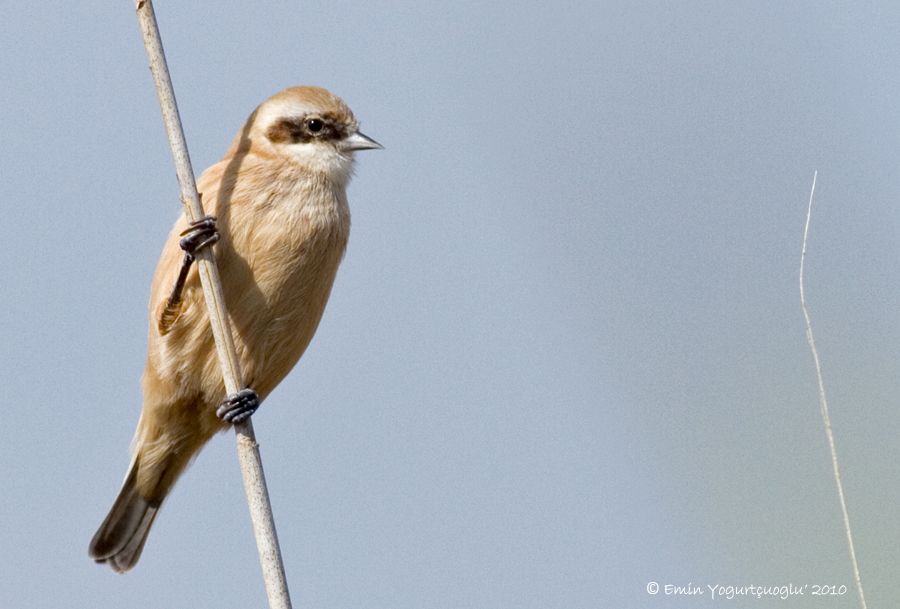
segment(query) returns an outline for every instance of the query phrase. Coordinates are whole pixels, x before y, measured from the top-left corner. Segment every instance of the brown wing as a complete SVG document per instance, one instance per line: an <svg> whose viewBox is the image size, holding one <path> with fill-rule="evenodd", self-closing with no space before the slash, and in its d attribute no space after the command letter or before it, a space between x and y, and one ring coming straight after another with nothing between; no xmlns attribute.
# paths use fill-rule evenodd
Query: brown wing
<svg viewBox="0 0 900 609"><path fill-rule="evenodd" d="M179 244L181 233L189 226L183 212L176 222L165 244L155 272L151 288L150 315L161 337L168 333L184 311L202 296L197 265L192 265L185 278L180 299L171 298L184 261L184 253ZM198 189L201 194L201 202L206 214L215 215L215 211L217 195L227 163L227 158L206 170L198 181Z"/></svg>

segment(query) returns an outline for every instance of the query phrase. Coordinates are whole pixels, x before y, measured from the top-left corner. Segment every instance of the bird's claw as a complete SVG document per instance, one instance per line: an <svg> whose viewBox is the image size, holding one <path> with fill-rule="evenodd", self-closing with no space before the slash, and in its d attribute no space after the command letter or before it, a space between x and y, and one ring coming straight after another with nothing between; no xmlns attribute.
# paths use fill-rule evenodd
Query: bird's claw
<svg viewBox="0 0 900 609"><path fill-rule="evenodd" d="M221 419L226 422L234 424L238 424L249 418L259 407L260 403L260 399L257 393L251 388L246 388L230 395L223 400L216 410L216 415Z"/></svg>
<svg viewBox="0 0 900 609"><path fill-rule="evenodd" d="M190 223L188 228L180 233L182 237L179 243L180 247L185 251L187 256L193 257L195 253L203 248L215 243L219 240L219 234L216 225L216 218L213 216L205 216L198 220Z"/></svg>

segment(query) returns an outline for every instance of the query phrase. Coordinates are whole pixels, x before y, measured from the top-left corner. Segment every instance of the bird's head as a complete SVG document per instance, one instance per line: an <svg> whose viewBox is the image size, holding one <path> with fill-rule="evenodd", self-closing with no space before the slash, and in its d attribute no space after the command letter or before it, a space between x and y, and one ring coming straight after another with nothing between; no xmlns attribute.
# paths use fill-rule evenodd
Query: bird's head
<svg viewBox="0 0 900 609"><path fill-rule="evenodd" d="M353 152L362 150L383 148L378 143L360 132L358 123L349 107L339 98L323 88L311 86L299 86L286 89L268 99L259 106L249 121L249 137L254 147L261 151L296 162L311 171L324 173L334 181L344 183L348 180L352 171Z"/></svg>

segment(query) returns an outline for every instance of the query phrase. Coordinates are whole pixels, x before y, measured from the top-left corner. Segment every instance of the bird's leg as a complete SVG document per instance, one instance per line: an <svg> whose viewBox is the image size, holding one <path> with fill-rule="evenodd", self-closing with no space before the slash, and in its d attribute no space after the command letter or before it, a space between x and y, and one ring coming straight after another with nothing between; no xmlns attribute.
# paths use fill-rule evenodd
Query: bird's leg
<svg viewBox="0 0 900 609"><path fill-rule="evenodd" d="M170 329L181 313L181 305L184 286L191 266L195 260L197 251L218 241L219 235L215 223L215 217L205 216L197 221L190 223L189 227L181 233L182 238L179 243L185 254L179 274L158 320L158 328L161 335L165 335Z"/></svg>
<svg viewBox="0 0 900 609"><path fill-rule="evenodd" d="M203 248L213 244L219 240L219 234L215 224L216 218L212 216L206 216L194 222L191 222L188 228L180 234L184 237L178 243L185 253L180 271L172 291L167 301L165 310L162 316L164 318L176 310L181 301L184 285L191 266L196 258L195 254Z"/></svg>
<svg viewBox="0 0 900 609"><path fill-rule="evenodd" d="M249 418L259 407L260 403L260 399L257 393L251 388L246 388L228 396L221 402L216 411L217 416L224 421L234 424L238 424Z"/></svg>

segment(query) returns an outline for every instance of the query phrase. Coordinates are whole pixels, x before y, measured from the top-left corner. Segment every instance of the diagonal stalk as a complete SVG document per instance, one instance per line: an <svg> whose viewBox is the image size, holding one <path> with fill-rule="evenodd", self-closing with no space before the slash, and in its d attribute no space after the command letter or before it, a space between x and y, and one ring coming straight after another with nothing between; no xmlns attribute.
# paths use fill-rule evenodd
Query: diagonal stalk
<svg viewBox="0 0 900 609"><path fill-rule="evenodd" d="M843 518L844 531L847 539L851 563L861 609L866 609L866 603L855 550L847 505L840 473L836 448L826 397L821 365L812 330L810 316L806 305L804 283L804 265L807 248L807 239L811 217L812 207L817 175L817 170L814 175L810 193L807 214L803 236L799 277L800 299L806 327L806 336L814 361L818 385L818 392L821 412L831 456L832 467Z"/></svg>
<svg viewBox="0 0 900 609"><path fill-rule="evenodd" d="M235 426L238 454L252 521L270 609L292 609L261 459L252 424L249 419ZM136 0L136 10L160 104L167 134L174 159L186 215L189 222L198 220L204 216L200 201L158 28L151 0ZM240 368L228 319L224 296L212 248L205 248L197 253L198 269L227 394L232 394L243 388Z"/></svg>

